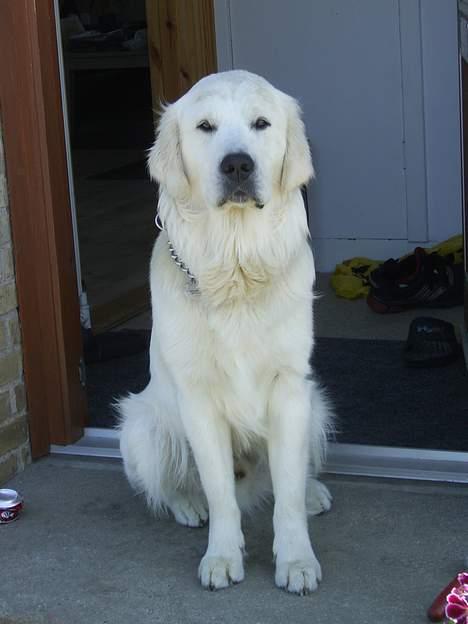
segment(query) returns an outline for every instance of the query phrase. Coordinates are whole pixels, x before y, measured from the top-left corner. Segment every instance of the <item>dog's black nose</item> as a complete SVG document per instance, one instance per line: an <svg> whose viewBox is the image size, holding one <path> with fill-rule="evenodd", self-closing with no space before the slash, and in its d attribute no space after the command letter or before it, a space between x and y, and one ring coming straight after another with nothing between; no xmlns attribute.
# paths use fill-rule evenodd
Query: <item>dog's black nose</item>
<svg viewBox="0 0 468 624"><path fill-rule="evenodd" d="M221 172L229 179L235 182L241 182L245 180L250 176L254 169L254 162L248 154L243 152L236 153L227 154L221 162L220 167Z"/></svg>

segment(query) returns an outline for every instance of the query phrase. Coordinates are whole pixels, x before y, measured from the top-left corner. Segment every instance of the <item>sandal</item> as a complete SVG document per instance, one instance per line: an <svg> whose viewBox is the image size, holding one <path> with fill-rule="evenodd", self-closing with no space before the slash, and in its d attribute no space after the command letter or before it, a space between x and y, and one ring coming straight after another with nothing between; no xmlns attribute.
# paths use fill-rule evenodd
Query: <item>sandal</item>
<svg viewBox="0 0 468 624"><path fill-rule="evenodd" d="M416 367L431 367L442 366L450 363L457 359L461 350L456 338L454 328L451 323L439 319L428 317L418 317L413 320L410 325L409 332L403 355L404 360L407 366Z"/></svg>

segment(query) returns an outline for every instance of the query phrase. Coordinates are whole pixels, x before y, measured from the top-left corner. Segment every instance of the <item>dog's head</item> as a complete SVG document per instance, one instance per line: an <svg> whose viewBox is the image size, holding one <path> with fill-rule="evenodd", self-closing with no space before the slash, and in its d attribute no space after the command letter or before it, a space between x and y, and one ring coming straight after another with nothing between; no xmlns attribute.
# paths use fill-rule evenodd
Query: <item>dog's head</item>
<svg viewBox="0 0 468 624"><path fill-rule="evenodd" d="M155 143L150 152L149 163L150 174L175 202L191 202L201 208L221 208L240 205L261 208L276 195L289 193L306 183L313 175L311 157L299 106L295 100L275 88L262 78L246 71L233 71L209 76L201 80L186 94L174 104L165 108L161 117Z"/></svg>

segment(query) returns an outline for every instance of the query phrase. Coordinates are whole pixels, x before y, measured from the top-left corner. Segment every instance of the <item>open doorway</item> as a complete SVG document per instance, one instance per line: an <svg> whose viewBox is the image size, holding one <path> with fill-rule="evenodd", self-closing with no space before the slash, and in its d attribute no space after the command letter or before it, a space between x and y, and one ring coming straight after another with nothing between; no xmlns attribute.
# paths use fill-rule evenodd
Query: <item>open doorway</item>
<svg viewBox="0 0 468 624"><path fill-rule="evenodd" d="M460 451L468 451L468 440L464 438L468 400L464 362L461 355L448 367L415 369L404 366L403 354L412 319L426 315L451 323L460 339L463 331L463 307L460 300L454 306L432 309L417 308L396 314L378 314L367 305L365 295L351 300L339 295L331 279L336 265L355 256L381 261L413 253L417 246L430 251L437 244L462 234L462 194L461 183L458 15L456 0L443 4L363 3L358 13L346 2L335 0L332 8L326 3L290 6L286 21L281 2L270 3L268 15L269 27L286 29L283 48L259 47L252 12L262 9L247 2L223 0L215 3L218 66L221 70L242 67L264 75L279 87L299 98L303 107L319 179L309 188L310 220L318 271L317 290L323 295L316 305L317 350L314 363L335 401L339 417L337 441L346 444ZM116 420L110 404L115 396L127 391L139 391L148 381L148 364L145 343L149 338L151 313L135 311L111 325L94 326L92 331L134 332L131 343L138 352L90 363L88 370L89 426L112 427ZM133 185L121 177L141 172L141 156L103 169L77 184L90 190L95 183L115 189ZM138 190L126 206L130 208L145 186L148 199L144 214L138 216L145 224L148 248L140 257L145 270L156 231L153 225L157 191L144 178L132 179ZM456 238L449 251L460 265L461 238ZM122 123L131 125L139 114L137 110ZM369 268L364 260L356 272L358 276ZM141 155L152 139L152 127L146 145L137 147ZM119 270L119 279L126 275L125 262ZM115 17L108 22L129 26ZM362 296L367 294L368 285L364 278ZM146 112L136 126L143 129ZM141 19L135 32L145 29ZM172 19L167 19L168 28L174 30ZM249 11L249 21L242 18Z"/></svg>
<svg viewBox="0 0 468 624"><path fill-rule="evenodd" d="M70 153L72 169L81 287L88 301L93 329L97 333L113 328L148 308L147 269L148 259L154 240L154 232L150 226L153 213L156 191L148 179L145 162L145 153L154 138L150 71L148 55L145 1L120 2L77 0L61 0L59 6Z"/></svg>
<svg viewBox="0 0 468 624"><path fill-rule="evenodd" d="M130 391L138 392L149 382L148 351L152 321L148 278L151 252L159 231L155 225L157 201L157 185L150 181L146 165L146 154L154 139L154 119L162 103L176 99L202 76L216 70L212 2L122 0L56 0L59 48L70 183L80 298L86 389L88 401L87 428L113 428L117 422L113 404L115 398Z"/></svg>
<svg viewBox="0 0 468 624"><path fill-rule="evenodd" d="M106 367L117 358L128 357L147 351L148 337L145 327L150 323L150 301L148 281L149 260L157 231L153 226L158 191L149 179L146 168L146 153L154 138L153 109L145 0L60 0L58 6L62 55L62 90L64 94L72 204L74 215L75 249L78 273L86 387L88 400L88 426L113 426L115 421L109 405L112 399L107 393ZM105 400L108 409L100 410Z"/></svg>

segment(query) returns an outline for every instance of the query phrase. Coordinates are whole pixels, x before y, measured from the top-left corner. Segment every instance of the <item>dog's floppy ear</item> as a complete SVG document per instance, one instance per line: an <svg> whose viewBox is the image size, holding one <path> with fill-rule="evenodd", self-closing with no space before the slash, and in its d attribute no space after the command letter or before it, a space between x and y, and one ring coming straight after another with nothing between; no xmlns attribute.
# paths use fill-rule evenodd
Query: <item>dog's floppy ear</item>
<svg viewBox="0 0 468 624"><path fill-rule="evenodd" d="M159 122L155 142L149 153L148 162L148 166L151 177L157 181L163 188L165 187L170 195L175 199L180 199L186 197L189 192L189 185L187 177L185 173L180 143L179 128L178 122L174 105L169 105L163 109Z"/></svg>
<svg viewBox="0 0 468 624"><path fill-rule="evenodd" d="M281 186L284 192L289 192L306 184L314 175L314 171L311 158L309 146L306 135L305 126L302 120L302 113L297 101L292 98L288 97L287 107L288 113L286 150L283 162L281 181Z"/></svg>

